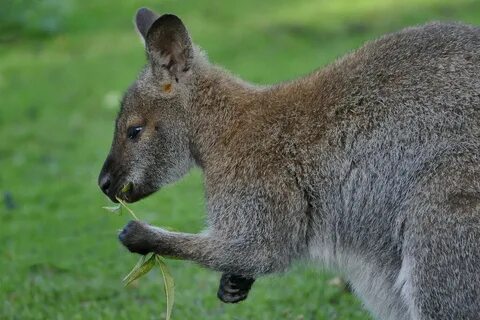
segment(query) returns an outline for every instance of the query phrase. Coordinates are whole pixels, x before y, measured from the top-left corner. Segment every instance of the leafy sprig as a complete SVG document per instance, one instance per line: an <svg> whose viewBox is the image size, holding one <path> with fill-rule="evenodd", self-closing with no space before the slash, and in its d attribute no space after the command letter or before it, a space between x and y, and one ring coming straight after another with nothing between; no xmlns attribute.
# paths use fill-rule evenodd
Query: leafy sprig
<svg viewBox="0 0 480 320"><path fill-rule="evenodd" d="M157 265L160 269L163 278L167 309L165 319L170 320L174 302L174 280L163 258L159 255L151 252L150 254L141 256L141 257L137 263L133 268L123 279L123 283L127 286L147 273ZM117 206L102 207L110 212L120 215L122 214L122 208L125 208L134 220L139 220L135 213L128 207L124 201L116 197L116 198L119 203ZM131 186L127 184L122 190L122 192L127 192Z"/></svg>

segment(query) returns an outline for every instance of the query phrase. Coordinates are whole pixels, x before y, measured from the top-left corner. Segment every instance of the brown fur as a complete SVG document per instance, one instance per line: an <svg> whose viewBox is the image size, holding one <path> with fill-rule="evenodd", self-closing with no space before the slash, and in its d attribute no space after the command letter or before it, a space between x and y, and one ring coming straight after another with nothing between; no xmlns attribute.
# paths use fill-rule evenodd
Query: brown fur
<svg viewBox="0 0 480 320"><path fill-rule="evenodd" d="M254 278L267 273L283 271L298 259L313 259L343 273L368 308L380 319L477 319L480 312L480 281L478 270L480 263L480 30L470 25L437 23L406 29L371 42L329 66L300 79L272 86L254 86L209 63L201 51L192 44L183 23L173 15L160 16L142 8L137 15L137 27L146 44L148 64L125 95L110 153L99 178L100 187L113 201L117 195L128 201L137 201L180 177L196 164L203 169L207 201L208 228L199 235L171 232L136 221L129 222L120 235L120 240L130 251L144 254L151 251L193 261L223 273L219 295L224 301L235 302L245 298ZM124 194L121 190L126 183L132 183L132 189ZM170 90L162 90L170 83Z"/></svg>

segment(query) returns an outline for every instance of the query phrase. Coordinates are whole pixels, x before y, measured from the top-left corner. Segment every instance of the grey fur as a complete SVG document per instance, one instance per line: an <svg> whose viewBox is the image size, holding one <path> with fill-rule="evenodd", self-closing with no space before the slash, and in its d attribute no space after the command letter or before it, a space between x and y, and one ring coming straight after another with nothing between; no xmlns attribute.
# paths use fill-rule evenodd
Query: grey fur
<svg viewBox="0 0 480 320"><path fill-rule="evenodd" d="M181 176L196 162L204 171L209 227L199 235L171 232L139 222L130 222L119 237L131 251L143 253L151 251L193 261L212 269L249 277L284 271L295 261L303 259L314 260L344 274L371 313L379 319L480 319L480 29L463 24L432 23L384 36L326 67L298 80L266 87L257 87L244 82L208 62L199 49L193 46L191 69L176 68L178 82L171 93L162 92L159 86L171 77L150 63L126 94L108 164L101 175L119 172L112 178L119 187L130 180L134 183L133 194L124 196L129 201L137 200ZM135 143L126 140L124 132L131 118L141 119L145 125L144 135ZM148 127L169 125L158 133ZM110 196L118 193L118 187L109 191Z"/></svg>
<svg viewBox="0 0 480 320"><path fill-rule="evenodd" d="M144 39L147 37L147 34L149 30L152 25L159 17L157 14L146 8L140 8L137 12L135 18L135 25L137 30Z"/></svg>

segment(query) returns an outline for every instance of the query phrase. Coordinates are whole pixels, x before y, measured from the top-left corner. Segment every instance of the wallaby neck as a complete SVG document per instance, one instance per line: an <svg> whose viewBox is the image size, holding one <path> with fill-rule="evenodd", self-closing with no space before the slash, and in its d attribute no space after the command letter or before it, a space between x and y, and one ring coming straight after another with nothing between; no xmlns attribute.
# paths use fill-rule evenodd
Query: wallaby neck
<svg viewBox="0 0 480 320"><path fill-rule="evenodd" d="M231 74L218 66L208 64L200 67L194 72L194 93L191 97L191 108L188 112L190 141L190 145L191 153L197 165L203 167L207 155L215 151L215 147L221 142L222 136L234 122L240 118L242 114L251 110L261 105L258 101L264 88L253 85Z"/></svg>
<svg viewBox="0 0 480 320"><path fill-rule="evenodd" d="M341 79L328 69L315 71L308 75L289 81L269 86L256 86L236 77L230 73L219 67L206 63L197 67L194 73L195 88L188 117L190 121L189 130L192 147L192 152L198 165L202 166L208 154L215 153L222 144L222 139L235 134L235 129L244 127L243 121L248 118L253 119L262 114L265 116L267 107L270 115L277 113L283 116L277 118L290 119L286 114L292 113L291 121L305 117L305 125L311 122L311 113L326 115L325 109L336 105L338 99L335 95L337 84L340 88ZM313 111L305 111L312 105L316 106ZM244 130L256 130L254 126Z"/></svg>

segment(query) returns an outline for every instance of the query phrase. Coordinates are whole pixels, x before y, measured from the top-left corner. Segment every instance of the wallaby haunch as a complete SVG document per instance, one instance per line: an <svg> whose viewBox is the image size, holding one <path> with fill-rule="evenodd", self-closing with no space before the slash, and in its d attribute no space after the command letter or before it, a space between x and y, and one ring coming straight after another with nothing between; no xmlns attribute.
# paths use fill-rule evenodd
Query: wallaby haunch
<svg viewBox="0 0 480 320"><path fill-rule="evenodd" d="M136 221L129 222L118 237L130 251L142 254L149 252L191 260L209 268L223 272L219 296L224 301L235 302L245 298L255 278L265 274L286 270L295 260L314 260L341 273L371 312L380 319L480 319L480 28L454 23L434 23L406 29L371 42L324 68L299 79L276 85L259 87L245 82L209 62L199 48L192 44L189 34L179 18L168 14L159 16L147 9L140 9L136 16L137 29L145 41L148 64L126 93L117 119L112 147L99 178L100 187L114 202L116 195L131 203L182 177L195 164L203 170L208 212L208 228L200 234L171 232ZM120 189L130 182L133 188L123 194Z"/></svg>

